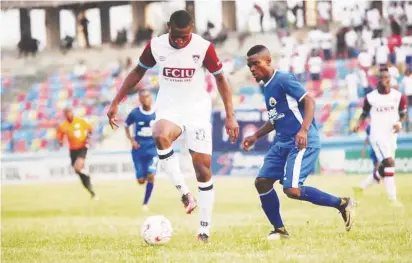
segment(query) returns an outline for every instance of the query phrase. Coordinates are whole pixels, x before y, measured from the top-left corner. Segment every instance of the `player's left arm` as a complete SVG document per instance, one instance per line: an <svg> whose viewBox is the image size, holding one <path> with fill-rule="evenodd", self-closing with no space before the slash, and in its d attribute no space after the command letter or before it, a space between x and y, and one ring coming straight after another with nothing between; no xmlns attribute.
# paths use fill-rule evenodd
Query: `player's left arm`
<svg viewBox="0 0 412 263"><path fill-rule="evenodd" d="M303 104L304 108L304 114L300 129L295 137L295 143L298 148L302 149L307 147L307 134L312 123L314 117L315 105L315 101L302 86L297 80L293 74L290 74L287 80L283 83L282 87L285 93L289 96L293 98L299 102L297 103Z"/></svg>
<svg viewBox="0 0 412 263"><path fill-rule="evenodd" d="M399 111L400 121L395 124L394 126L395 132L399 133L402 128L402 123L406 121L407 115L407 101L406 96L402 95L400 99L399 107Z"/></svg>
<svg viewBox="0 0 412 263"><path fill-rule="evenodd" d="M226 131L231 138L232 143L236 142L239 134L239 126L235 118L235 114L233 105L232 100L232 95L230 87L223 73L223 66L217 56L215 49L212 44L210 44L204 58L203 65L208 71L214 75L219 92L224 104L225 108L226 115L226 119L225 123Z"/></svg>

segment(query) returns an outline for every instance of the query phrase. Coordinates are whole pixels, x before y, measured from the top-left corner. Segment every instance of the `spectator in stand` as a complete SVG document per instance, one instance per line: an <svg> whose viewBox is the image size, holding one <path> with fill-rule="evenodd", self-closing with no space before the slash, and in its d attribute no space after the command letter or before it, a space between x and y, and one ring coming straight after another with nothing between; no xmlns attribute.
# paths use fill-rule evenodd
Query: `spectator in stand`
<svg viewBox="0 0 412 263"><path fill-rule="evenodd" d="M402 84L405 96L407 97L408 105L408 111L411 110L412 104L412 72L411 68L409 68L405 71L405 75L402 80ZM408 113L407 116L408 120L406 121L407 127L406 125L406 130L409 131L411 130L409 126L409 122L410 124L411 120L409 120L410 113Z"/></svg>
<svg viewBox="0 0 412 263"><path fill-rule="evenodd" d="M329 22L331 18L330 11L331 11L331 7L329 2L327 1L319 1L318 3L317 1L317 6L319 17L319 23L322 27L324 30L328 30L329 26Z"/></svg>
<svg viewBox="0 0 412 263"><path fill-rule="evenodd" d="M394 88L398 89L398 79L400 76L400 74L398 68L389 61L388 66L388 71L391 77L391 79L390 84L392 88Z"/></svg>
<svg viewBox="0 0 412 263"><path fill-rule="evenodd" d="M392 33L387 39L389 51L390 60L392 64L396 64L396 57L395 48L400 47L402 44L401 29L398 23L392 18L391 19L391 25Z"/></svg>
<svg viewBox="0 0 412 263"><path fill-rule="evenodd" d="M336 57L341 59L346 57L346 46L345 37L346 31L347 29L343 27L337 32L336 37L337 52Z"/></svg>
<svg viewBox="0 0 412 263"><path fill-rule="evenodd" d="M290 65L291 67L290 63L291 61L290 57L285 54L282 54L278 62L278 66L279 70L289 72L290 70Z"/></svg>
<svg viewBox="0 0 412 263"><path fill-rule="evenodd" d="M363 23L364 17L363 13L360 9L358 5L356 4L354 9L352 10L351 15L351 22L354 29L358 34L361 34L363 27Z"/></svg>
<svg viewBox="0 0 412 263"><path fill-rule="evenodd" d="M311 75L311 79L314 81L318 81L320 80L320 76L322 69L322 60L317 51L313 50L312 53L312 54L308 61L309 69L309 71Z"/></svg>
<svg viewBox="0 0 412 263"><path fill-rule="evenodd" d="M323 59L326 61L332 59L332 33L328 32L324 32L322 36L321 45L321 46L323 53Z"/></svg>
<svg viewBox="0 0 412 263"><path fill-rule="evenodd" d="M350 9L349 11L347 7L344 7L344 8L341 13L340 15L341 21L341 25L346 28L351 26L351 14Z"/></svg>
<svg viewBox="0 0 412 263"><path fill-rule="evenodd" d="M295 53L292 58L292 62L291 62L293 70L294 73L298 81L302 83L306 82L305 63L306 59L305 58L302 54L296 53Z"/></svg>
<svg viewBox="0 0 412 263"><path fill-rule="evenodd" d="M258 12L260 16L260 20L261 32L264 33L263 21L264 17L264 12L261 6L255 3L254 5L254 9Z"/></svg>
<svg viewBox="0 0 412 263"><path fill-rule="evenodd" d="M407 30L407 35L411 35L412 33L412 1L408 1L404 6L406 18Z"/></svg>
<svg viewBox="0 0 412 263"><path fill-rule="evenodd" d="M294 36L290 35L290 33L288 32L286 32L286 37L285 35L282 39L281 37L282 49L282 54L284 54L289 57L291 57L292 56L294 51L297 44L297 42Z"/></svg>
<svg viewBox="0 0 412 263"><path fill-rule="evenodd" d="M385 39L380 39L380 45L376 48L376 52L375 56L376 64L380 66L386 66L387 62L388 64L389 49L386 44L384 40Z"/></svg>
<svg viewBox="0 0 412 263"><path fill-rule="evenodd" d="M356 45L358 37L357 33L351 28L345 35L345 41L347 48L347 52L348 58L355 58L358 56L358 52L356 48Z"/></svg>
<svg viewBox="0 0 412 263"><path fill-rule="evenodd" d="M357 99L358 97L358 89L360 82L359 84L359 79L354 69L352 68L349 73L349 74L346 75L345 79L347 87L348 93L348 99L351 101L353 101Z"/></svg>
<svg viewBox="0 0 412 263"><path fill-rule="evenodd" d="M382 37L382 32L381 15L378 9L377 8L373 8L367 11L367 13L366 18L367 16L367 22L373 33L373 38L378 38Z"/></svg>
<svg viewBox="0 0 412 263"><path fill-rule="evenodd" d="M323 37L323 33L322 31L318 29L314 29L314 30L309 31L308 35L310 46L311 44L311 49L314 50L319 51L321 46L321 42Z"/></svg>
<svg viewBox="0 0 412 263"><path fill-rule="evenodd" d="M375 52L373 49L373 51L369 50L371 49L371 45L373 34L371 30L370 30L368 26L364 26L362 30L361 36L362 48L364 50L368 50L372 56L373 56Z"/></svg>
<svg viewBox="0 0 412 263"><path fill-rule="evenodd" d="M405 36L402 38L403 48L404 49L406 58L405 57L406 65L407 67L411 68L412 66L412 36Z"/></svg>

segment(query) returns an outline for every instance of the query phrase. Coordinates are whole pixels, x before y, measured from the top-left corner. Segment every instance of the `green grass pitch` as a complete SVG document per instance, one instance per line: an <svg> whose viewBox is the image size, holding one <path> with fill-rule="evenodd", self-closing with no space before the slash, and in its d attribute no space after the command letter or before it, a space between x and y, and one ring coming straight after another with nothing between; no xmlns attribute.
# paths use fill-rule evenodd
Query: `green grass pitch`
<svg viewBox="0 0 412 263"><path fill-rule="evenodd" d="M278 186L276 188L281 199L281 212L292 239L270 242L264 240L271 228L261 210L258 196L254 188L254 177L215 177L216 199L212 225L212 235L209 244L203 244L196 241L196 234L198 219L197 213L185 215L178 193L167 179L159 179L156 184L148 213L140 210L144 187L140 187L133 181L98 181L95 187L100 197L100 201L91 201L79 182L2 186L1 262L77 262L234 262L412 262L412 175L397 176L398 198L404 204L403 208L391 207L387 200L384 185L371 187L360 200L356 212L356 222L351 232L347 233L339 213L333 209L315 206L308 203L287 199ZM140 236L140 226L148 215L164 214L172 223L174 230L172 240L164 246L147 246ZM336 195L352 195L351 187L364 178L359 176L312 176L307 181L307 185L312 185ZM189 180L190 187L195 192L196 182Z"/></svg>

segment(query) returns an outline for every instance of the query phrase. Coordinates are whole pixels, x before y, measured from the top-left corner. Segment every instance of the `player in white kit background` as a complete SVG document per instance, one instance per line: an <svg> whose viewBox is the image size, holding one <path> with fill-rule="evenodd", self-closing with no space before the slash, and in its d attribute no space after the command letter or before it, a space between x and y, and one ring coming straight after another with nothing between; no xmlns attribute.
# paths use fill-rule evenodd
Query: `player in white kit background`
<svg viewBox="0 0 412 263"><path fill-rule="evenodd" d="M370 143L375 153L380 164L379 168L364 181L363 185L370 185L374 183L378 183L383 179L389 199L394 202L393 204L399 206L400 204L396 199L396 188L394 176L395 174L395 154L397 146L397 135L402 128L402 123L406 118L406 112L407 108L406 97L401 94L398 90L392 89L390 83L391 77L387 69L385 68L380 71L378 88L366 95L363 107L363 111L355 128L355 131L358 131L361 124L365 121L368 116L370 117Z"/></svg>
<svg viewBox="0 0 412 263"><path fill-rule="evenodd" d="M181 194L186 213L190 214L198 205L200 221L198 240L207 241L210 235L210 227L214 198L214 193L211 172L212 139L211 128L211 99L205 88L205 69L215 76L216 83L224 104L226 113L226 119L225 123L226 131L231 138L232 143L236 142L239 132L239 127L235 117L232 101L230 88L223 73L222 64L219 60L212 44L193 32L193 19L190 14L183 10L179 10L172 14L168 23L169 33L157 37L148 42L135 69L130 72L112 103L107 115L113 128L117 126L115 116L120 102L136 85L140 81L147 70L156 65L159 67L159 90L156 102L156 121L152 128L159 157L159 162ZM190 192L184 181L177 158L173 151L172 143L185 132L187 146L191 155L198 183L198 204Z"/></svg>

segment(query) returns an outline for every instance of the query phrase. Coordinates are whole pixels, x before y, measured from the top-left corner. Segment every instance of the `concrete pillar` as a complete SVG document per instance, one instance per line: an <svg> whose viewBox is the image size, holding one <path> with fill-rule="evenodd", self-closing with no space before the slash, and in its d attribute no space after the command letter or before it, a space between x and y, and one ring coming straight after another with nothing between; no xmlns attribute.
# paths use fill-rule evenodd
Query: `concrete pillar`
<svg viewBox="0 0 412 263"><path fill-rule="evenodd" d="M20 18L20 37L21 39L25 36L31 37L31 25L30 14L30 10L25 8L21 8L20 10L19 8Z"/></svg>
<svg viewBox="0 0 412 263"><path fill-rule="evenodd" d="M223 26L230 31L236 31L237 29L236 16L236 1L222 1L222 18Z"/></svg>
<svg viewBox="0 0 412 263"><path fill-rule="evenodd" d="M146 25L146 18L145 11L146 7L149 2L150 1L131 1L132 13L132 23L133 37L134 37L136 32L139 27L145 27Z"/></svg>
<svg viewBox="0 0 412 263"><path fill-rule="evenodd" d="M45 19L47 47L50 48L54 48L59 46L60 40L60 10L57 8L50 7L45 9Z"/></svg>
<svg viewBox="0 0 412 263"><path fill-rule="evenodd" d="M104 43L109 43L111 42L110 25L110 6L103 3L101 7L100 5L100 14L101 34L101 42Z"/></svg>
<svg viewBox="0 0 412 263"><path fill-rule="evenodd" d="M187 1L185 2L186 6L186 11L192 15L194 23L194 27L193 31L196 32L196 25L195 8L195 1Z"/></svg>

